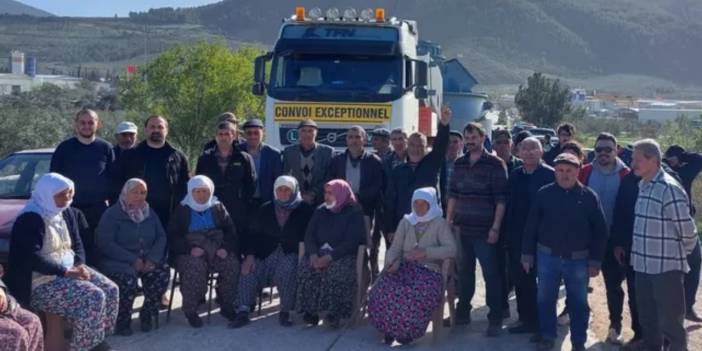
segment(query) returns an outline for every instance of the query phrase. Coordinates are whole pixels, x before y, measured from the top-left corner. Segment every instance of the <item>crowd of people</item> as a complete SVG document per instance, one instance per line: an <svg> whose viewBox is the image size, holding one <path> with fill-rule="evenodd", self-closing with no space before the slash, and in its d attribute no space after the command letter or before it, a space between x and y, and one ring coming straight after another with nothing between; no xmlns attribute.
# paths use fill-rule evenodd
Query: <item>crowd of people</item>
<svg viewBox="0 0 702 351"><path fill-rule="evenodd" d="M174 268L178 275L183 313L192 328L204 326L197 309L205 297L209 279L216 273L217 304L232 329L247 326L261 288L276 286L280 299L279 325L292 326L297 311L306 325L324 324L334 329L354 314L359 247L367 246L372 285L368 293L368 319L387 343L407 344L423 336L445 292L441 273L443 262L456 262L458 291L455 324L470 325L476 284L476 262L480 262L489 310L486 337L496 337L505 331L504 320L510 317L509 295L515 291L518 319L506 329L509 333L528 334L539 351L554 348L558 322L569 320L573 350L584 350L590 314L587 298L590 278L603 274L610 322L607 342L622 344L623 282L626 281L634 337L623 346L633 350L687 350L685 319L702 322L693 309L702 260L691 198L692 182L702 170L702 156L672 145L664 154L656 140L643 139L626 148L610 133L600 133L590 155L575 141L576 128L567 123L558 127L558 144L545 153L542 142L525 131L513 136L502 128L488 134L481 124L469 123L461 131L450 130L451 110L443 107L430 151L426 134L376 128L369 139L364 128L352 125L346 133L346 150L340 153L317 141L318 126L312 119L299 122L299 143L280 150L264 143L264 124L258 119L245 120L241 143L238 119L231 112L221 115L192 173L186 155L167 142L168 119L153 115L144 122L145 140L137 144L138 126L128 121L117 126L115 147L97 136L101 121L94 111L83 109L75 115L75 135L56 147L49 172L39 179L25 208L19 213L12 230L8 272L0 286L0 350L43 350L42 324L33 312L59 315L72 327L71 350L109 350L105 335L131 336L135 296L145 296L139 315L141 332L152 331ZM566 308L557 316L558 291L565 284ZM379 264L380 240L385 241L384 267ZM370 138L374 151L365 148Z"/></svg>

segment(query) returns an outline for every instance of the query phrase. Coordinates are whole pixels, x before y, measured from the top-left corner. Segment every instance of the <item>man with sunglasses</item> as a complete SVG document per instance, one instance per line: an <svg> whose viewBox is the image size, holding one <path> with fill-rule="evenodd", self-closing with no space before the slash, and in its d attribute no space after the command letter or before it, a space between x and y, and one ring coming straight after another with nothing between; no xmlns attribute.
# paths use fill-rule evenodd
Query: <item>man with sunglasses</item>
<svg viewBox="0 0 702 351"><path fill-rule="evenodd" d="M263 142L264 138L264 127L263 122L259 119L254 118L246 121L243 125L244 134L246 141L240 145L242 151L246 152L252 157L255 166L256 182L256 187L253 197L253 205L256 209L262 204L273 199L273 186L275 181L282 173L283 164L280 150Z"/></svg>
<svg viewBox="0 0 702 351"><path fill-rule="evenodd" d="M624 162L618 158L617 140L612 134L604 132L597 137L595 145L595 158L592 163L583 166L579 175L580 182L589 187L598 195L604 212L608 230L613 222L618 190L630 171ZM607 341L616 344L621 344L623 341L621 333L622 325L622 312L624 297L624 292L621 285L626 276L626 268L617 262L613 252L612 240L609 240L605 257L602 263L602 271L605 282L610 322L609 331ZM638 331L638 323L634 320L632 328Z"/></svg>

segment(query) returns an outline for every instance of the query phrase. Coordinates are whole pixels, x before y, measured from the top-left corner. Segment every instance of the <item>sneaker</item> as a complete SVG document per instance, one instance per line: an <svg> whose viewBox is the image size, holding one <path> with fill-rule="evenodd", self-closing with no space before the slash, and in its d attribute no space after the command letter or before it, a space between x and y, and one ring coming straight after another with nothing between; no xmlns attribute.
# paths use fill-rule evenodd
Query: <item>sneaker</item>
<svg viewBox="0 0 702 351"><path fill-rule="evenodd" d="M495 337L499 336L502 332L502 325L500 324L490 324L486 332L486 336L491 337Z"/></svg>
<svg viewBox="0 0 702 351"><path fill-rule="evenodd" d="M566 326L570 324L570 322L569 313L567 308L565 308L559 315L557 319L557 324L562 326Z"/></svg>
<svg viewBox="0 0 702 351"><path fill-rule="evenodd" d="M190 326L194 328L200 328L203 326L203 322L201 318L195 312L194 314L188 315L186 313L186 318Z"/></svg>
<svg viewBox="0 0 702 351"><path fill-rule="evenodd" d="M303 321L307 324L313 326L317 326L319 323L319 316L315 314L307 313L306 312L303 316Z"/></svg>
<svg viewBox="0 0 702 351"><path fill-rule="evenodd" d="M229 323L229 327L235 329L240 328L250 323L249 314L248 312L238 312L233 320Z"/></svg>
<svg viewBox="0 0 702 351"><path fill-rule="evenodd" d="M693 322L700 323L702 322L702 318L696 314L697 313L693 310L690 310L686 313L685 318L687 320Z"/></svg>
<svg viewBox="0 0 702 351"><path fill-rule="evenodd" d="M518 334L535 333L538 329L532 326L533 325L526 324L520 321L519 321L514 324L508 328L508 332L511 334Z"/></svg>
<svg viewBox="0 0 702 351"><path fill-rule="evenodd" d="M279 314L279 323L280 325L285 327L289 327L293 325L293 323L290 317L290 313L288 312L282 312L282 310Z"/></svg>
<svg viewBox="0 0 702 351"><path fill-rule="evenodd" d="M555 344L554 340L542 338L537 344L537 350L540 351L549 351L553 349L555 345Z"/></svg>
<svg viewBox="0 0 702 351"><path fill-rule="evenodd" d="M606 341L612 344L618 345L622 345L623 343L623 337L622 337L620 329L619 329L615 327L610 327Z"/></svg>

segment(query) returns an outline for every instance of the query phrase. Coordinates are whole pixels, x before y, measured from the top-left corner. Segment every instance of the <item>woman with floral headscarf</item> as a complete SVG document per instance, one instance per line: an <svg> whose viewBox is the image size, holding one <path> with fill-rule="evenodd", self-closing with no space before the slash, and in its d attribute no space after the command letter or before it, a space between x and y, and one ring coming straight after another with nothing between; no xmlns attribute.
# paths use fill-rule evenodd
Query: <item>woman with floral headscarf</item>
<svg viewBox="0 0 702 351"><path fill-rule="evenodd" d="M251 220L251 226L249 231L242 241L242 249L245 259L242 265L239 287L239 306L236 318L229 327L238 328L249 323L249 306L255 304L257 291L271 282L276 287L280 295L280 306L279 323L284 326L291 326L290 311L294 308L295 299L299 242L303 242L307 226L313 211L311 206L303 202L296 178L289 176L279 176L274 183L274 200L266 203L261 206L256 217Z"/></svg>
<svg viewBox="0 0 702 351"><path fill-rule="evenodd" d="M371 324L385 335L385 342L390 344L395 340L406 344L424 335L434 309L438 307L442 293L441 268L442 260L455 257L457 248L450 227L442 216L435 189L431 187L415 189L412 200L412 213L405 215L399 224L392 243L385 256L385 268L369 293L368 313Z"/></svg>
<svg viewBox="0 0 702 351"><path fill-rule="evenodd" d="M140 314L141 330L145 332L151 331L154 319L158 317L158 308L161 296L166 291L171 273L165 262L166 235L158 217L150 208L146 201L147 193L147 184L142 180L135 177L126 181L119 196L118 203L106 210L101 219L96 230L96 244L99 251L99 269L119 286L120 294L120 302L116 333L127 337L133 333L130 327L134 300L137 294L139 280L141 279L144 296L144 302Z"/></svg>
<svg viewBox="0 0 702 351"><path fill-rule="evenodd" d="M10 249L7 284L19 302L36 310L54 314L64 317L73 329L70 346L71 350L111 350L103 338L113 332L118 311L118 286L100 273L85 265L85 256L80 233L88 227L85 218L80 211L70 207L74 192L74 185L72 181L56 173L47 173L39 179L30 199L13 225Z"/></svg>
<svg viewBox="0 0 702 351"><path fill-rule="evenodd" d="M298 276L297 302L300 310L304 313L304 319L307 324L318 325L320 311L328 311L324 322L333 328L339 328L340 320L351 316L355 287L355 262L358 246L365 244L366 230L363 210L357 202L350 186L346 181L338 179L329 182L325 185L324 202L315 211L308 226L305 237L305 255Z"/></svg>
<svg viewBox="0 0 702 351"><path fill-rule="evenodd" d="M172 216L168 227L169 245L176 268L180 274L181 285L180 289L183 299L182 309L190 325L194 328L201 328L203 323L197 313L197 307L207 291L208 272L218 272L217 294L223 316L228 319L233 319L240 263L237 233L231 217L222 203L214 195L214 185L211 179L201 174L190 179L187 185L187 194Z"/></svg>

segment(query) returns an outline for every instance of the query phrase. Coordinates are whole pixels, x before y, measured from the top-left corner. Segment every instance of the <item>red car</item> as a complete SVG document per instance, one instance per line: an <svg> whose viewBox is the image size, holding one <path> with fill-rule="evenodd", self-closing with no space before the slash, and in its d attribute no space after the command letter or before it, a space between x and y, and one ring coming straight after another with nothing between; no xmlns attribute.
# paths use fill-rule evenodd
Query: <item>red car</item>
<svg viewBox="0 0 702 351"><path fill-rule="evenodd" d="M6 263L9 250L9 242L12 226L18 213L24 206L30 196L35 184L41 176L49 171L50 163L54 149L41 149L37 150L27 150L14 153L4 159L0 160L0 263Z"/></svg>

